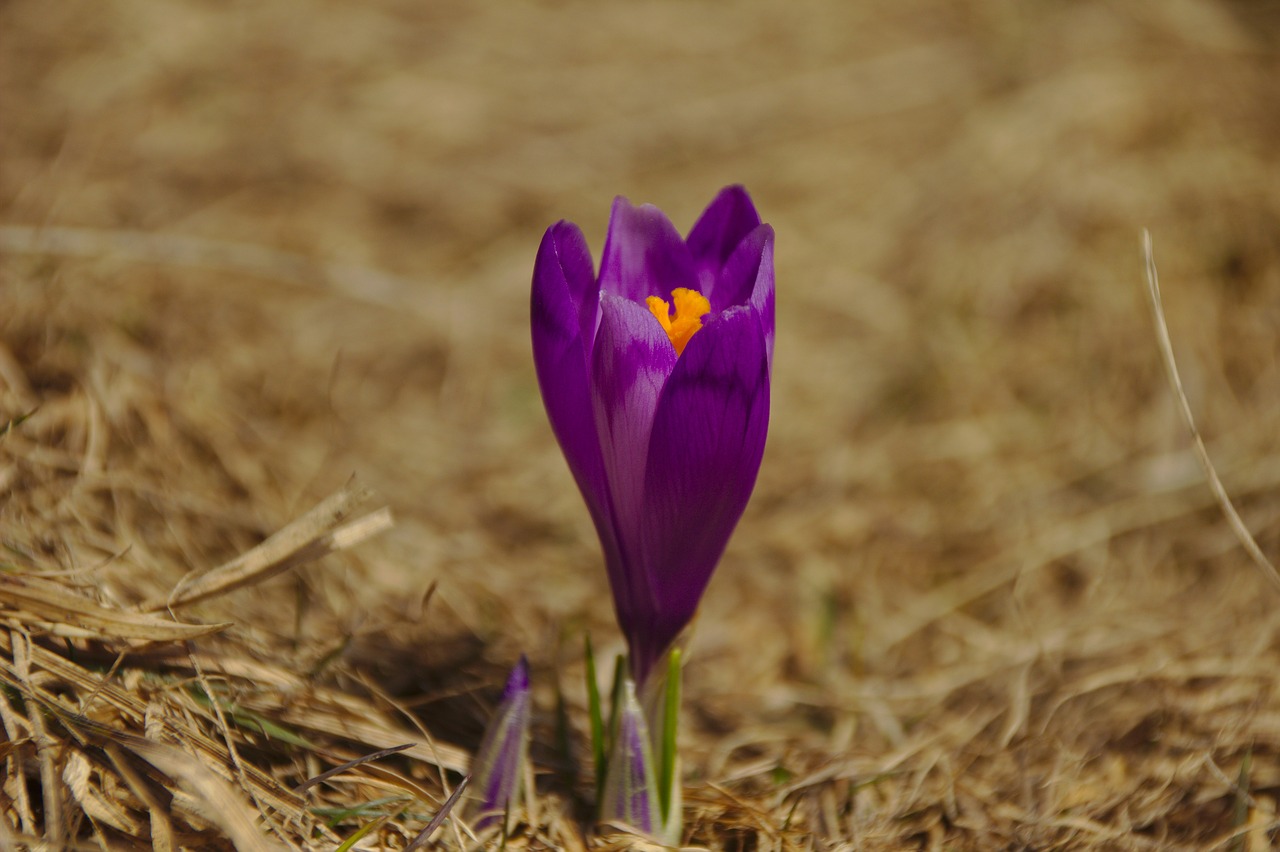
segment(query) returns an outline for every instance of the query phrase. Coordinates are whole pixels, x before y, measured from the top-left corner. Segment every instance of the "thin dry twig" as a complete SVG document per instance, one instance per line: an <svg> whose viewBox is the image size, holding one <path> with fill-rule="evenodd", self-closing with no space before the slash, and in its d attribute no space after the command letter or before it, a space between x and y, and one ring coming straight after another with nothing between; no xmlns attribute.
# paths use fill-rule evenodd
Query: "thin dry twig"
<svg viewBox="0 0 1280 852"><path fill-rule="evenodd" d="M1280 593L1280 574L1263 552L1237 512L1213 465L1197 427L1178 371L1164 314L1150 232L1143 229L1143 247L1147 287L1162 358L1170 384L1179 403L1179 408L1192 439L1197 459L1212 491L1233 532L1262 575Z"/></svg>
<svg viewBox="0 0 1280 852"><path fill-rule="evenodd" d="M412 748L412 742L384 749L368 754L346 762L327 771L304 781L293 788L293 793L300 793L313 786L323 782L342 773L370 762L379 760L384 757Z"/></svg>
<svg viewBox="0 0 1280 852"><path fill-rule="evenodd" d="M423 829L405 848L405 852L410 852L427 842L433 833L442 825L454 808L469 785L471 775L466 775L458 784L429 823Z"/></svg>

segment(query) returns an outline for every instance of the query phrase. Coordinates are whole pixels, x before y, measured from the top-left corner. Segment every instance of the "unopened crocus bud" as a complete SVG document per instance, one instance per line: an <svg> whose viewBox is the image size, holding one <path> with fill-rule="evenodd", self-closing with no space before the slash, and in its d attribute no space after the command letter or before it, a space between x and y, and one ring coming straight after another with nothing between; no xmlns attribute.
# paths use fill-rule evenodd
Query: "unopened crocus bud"
<svg viewBox="0 0 1280 852"><path fill-rule="evenodd" d="M657 834L662 827L654 763L647 724L633 682L628 678L620 694L620 705L615 708L617 719L599 813L602 822L623 824L651 835Z"/></svg>
<svg viewBox="0 0 1280 852"><path fill-rule="evenodd" d="M473 767L472 779L473 813L479 816L477 827L482 828L502 819L504 814L516 807L527 760L531 707L528 661L523 655L508 679L502 700L488 728Z"/></svg>

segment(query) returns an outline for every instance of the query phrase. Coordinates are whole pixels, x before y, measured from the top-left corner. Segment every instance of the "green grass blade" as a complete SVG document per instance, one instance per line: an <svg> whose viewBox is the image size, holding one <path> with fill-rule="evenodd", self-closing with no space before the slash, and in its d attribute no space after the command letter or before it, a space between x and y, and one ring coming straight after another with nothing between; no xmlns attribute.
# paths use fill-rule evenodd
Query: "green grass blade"
<svg viewBox="0 0 1280 852"><path fill-rule="evenodd" d="M386 816L382 816L375 820L366 824L344 841L341 845L336 848L335 852L347 852L351 849L365 836L374 830L380 827L390 819Z"/></svg>
<svg viewBox="0 0 1280 852"><path fill-rule="evenodd" d="M615 735L619 712L622 705L627 675L627 662L625 656L619 654L615 661L614 675L611 690L611 704L609 720L607 731L608 740L605 744L611 748L613 739Z"/></svg>
<svg viewBox="0 0 1280 852"><path fill-rule="evenodd" d="M676 778L677 750L677 735L682 665L682 655L680 649L673 649L669 656L669 664L664 696L660 754L659 759L659 790L661 814L664 823L670 822L673 786L680 781Z"/></svg>
<svg viewBox="0 0 1280 852"><path fill-rule="evenodd" d="M590 731L598 800L603 784L606 772L606 749L603 713L597 678L597 671L593 647L589 635L586 635L585 643L586 675L590 723Z"/></svg>
<svg viewBox="0 0 1280 852"><path fill-rule="evenodd" d="M13 429L19 426L25 421L35 414L38 409L34 408L28 412L11 419L0 427L0 439L7 435Z"/></svg>
<svg viewBox="0 0 1280 852"><path fill-rule="evenodd" d="M1243 830L1249 822L1249 801L1250 777L1252 758L1252 748L1248 748L1244 755L1238 776L1235 795L1235 803L1232 821L1232 827L1239 832L1232 841L1229 847L1230 852L1244 852L1248 842L1247 834Z"/></svg>
<svg viewBox="0 0 1280 852"><path fill-rule="evenodd" d="M625 656L619 654L615 661L613 681L611 687L611 703L608 723L603 741L606 755L612 754L617 734L617 727L627 679L627 664ZM603 760L603 770L597 780L597 804L603 800L604 782L608 769L608 757Z"/></svg>
<svg viewBox="0 0 1280 852"><path fill-rule="evenodd" d="M568 709L559 672L556 673L555 684L554 747L559 763L557 772L570 788L577 787L578 769L572 737ZM592 747L594 755L594 743Z"/></svg>

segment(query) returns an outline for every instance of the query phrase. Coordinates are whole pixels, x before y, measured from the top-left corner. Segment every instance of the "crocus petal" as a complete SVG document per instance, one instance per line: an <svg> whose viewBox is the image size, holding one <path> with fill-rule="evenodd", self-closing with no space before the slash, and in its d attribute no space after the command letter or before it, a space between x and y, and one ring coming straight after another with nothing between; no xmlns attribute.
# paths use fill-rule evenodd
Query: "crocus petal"
<svg viewBox="0 0 1280 852"><path fill-rule="evenodd" d="M528 662L523 656L509 676L502 700L487 730L473 768L474 788L478 812L482 818L476 827L483 827L501 818L501 814L517 805L517 799L527 760L531 710Z"/></svg>
<svg viewBox="0 0 1280 852"><path fill-rule="evenodd" d="M619 620L625 624L634 621L636 611L651 611L650 587L639 551L639 521L647 510L643 503L645 462L658 398L678 359L673 346L658 322L645 307L622 298L606 294L601 297L601 319L593 355L592 398L617 547L612 554L606 544L606 557Z"/></svg>
<svg viewBox="0 0 1280 852"><path fill-rule="evenodd" d="M762 223L747 191L741 186L726 186L705 210L689 233L687 244L698 272L700 289L706 297L712 298L720 271L743 238ZM713 308L720 311L723 307L715 308L716 303L713 298Z"/></svg>
<svg viewBox="0 0 1280 852"><path fill-rule="evenodd" d="M769 237L763 246L759 270L749 303L754 308L763 330L768 364L771 377L775 335L775 280L774 247L771 227Z"/></svg>
<svg viewBox="0 0 1280 852"><path fill-rule="evenodd" d="M688 246L663 212L652 205L633 206L626 198L618 197L614 202L600 270L599 287L602 291L642 304L649 295L668 298L672 290L683 287L697 289L698 280Z"/></svg>
<svg viewBox="0 0 1280 852"><path fill-rule="evenodd" d="M720 312L737 305L749 304L756 309L762 323L770 367L772 363L775 321L774 292L775 277L773 252L774 246L774 231L768 224L760 225L743 238L725 263L711 297L712 311Z"/></svg>
<svg viewBox="0 0 1280 852"><path fill-rule="evenodd" d="M774 234L770 225L762 224L753 229L737 244L720 269L711 300L713 312L720 312L734 306L746 304L750 301L760 276L772 271L772 249Z"/></svg>
<svg viewBox="0 0 1280 852"><path fill-rule="evenodd" d="M710 320L690 342L663 389L654 417L644 475L643 552L657 606L648 625L631 625L633 669L642 681L654 662L692 618L700 598L749 499L762 458L769 416L769 365L759 316L751 306L740 306Z"/></svg>
<svg viewBox="0 0 1280 852"><path fill-rule="evenodd" d="M549 421L602 536L608 531L607 486L591 402L589 354L599 314L599 297L595 285L591 257L581 231L572 223L562 222L547 230L540 246L534 268L531 304L532 343L536 372Z"/></svg>

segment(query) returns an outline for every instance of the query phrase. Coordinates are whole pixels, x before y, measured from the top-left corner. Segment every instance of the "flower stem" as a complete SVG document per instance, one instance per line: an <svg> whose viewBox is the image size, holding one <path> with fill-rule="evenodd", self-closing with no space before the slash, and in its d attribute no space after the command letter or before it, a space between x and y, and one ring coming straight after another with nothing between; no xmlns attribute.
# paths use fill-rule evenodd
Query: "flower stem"
<svg viewBox="0 0 1280 852"><path fill-rule="evenodd" d="M661 746L659 752L659 789L661 813L664 824L669 824L672 817L673 787L681 782L676 772L677 758L677 734L681 685L681 650L675 649L670 652L661 722Z"/></svg>

